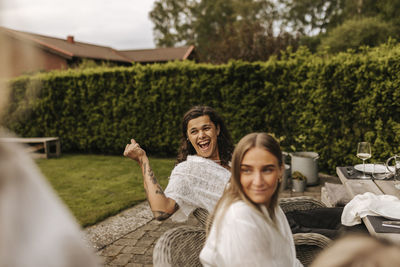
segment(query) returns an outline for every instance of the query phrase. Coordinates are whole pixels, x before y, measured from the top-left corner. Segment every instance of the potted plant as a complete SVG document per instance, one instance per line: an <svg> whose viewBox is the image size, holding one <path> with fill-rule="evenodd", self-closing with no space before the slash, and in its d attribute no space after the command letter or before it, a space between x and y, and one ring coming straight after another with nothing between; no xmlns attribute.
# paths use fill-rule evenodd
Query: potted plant
<svg viewBox="0 0 400 267"><path fill-rule="evenodd" d="M318 169L318 164L319 154L316 152L306 151L306 146L307 136L303 134L298 136L294 136L294 140L298 149L300 146L300 150L296 149L294 145L289 146L294 152L289 153L291 160L291 169L292 173L296 171L300 172L307 177L307 185L315 185L319 184Z"/></svg>
<svg viewBox="0 0 400 267"><path fill-rule="evenodd" d="M297 171L296 171L292 173L292 191L295 192L304 192L307 182L307 178L301 172Z"/></svg>

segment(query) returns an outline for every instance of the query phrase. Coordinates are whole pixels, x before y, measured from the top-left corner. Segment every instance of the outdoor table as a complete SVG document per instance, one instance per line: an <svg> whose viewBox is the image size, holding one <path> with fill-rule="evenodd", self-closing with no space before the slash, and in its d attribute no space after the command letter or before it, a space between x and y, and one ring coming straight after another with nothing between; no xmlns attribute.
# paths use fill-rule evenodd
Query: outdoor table
<svg viewBox="0 0 400 267"><path fill-rule="evenodd" d="M384 180L362 179L348 179L345 174L345 167L337 167L336 171L339 178L352 198L358 194L362 194L366 192L370 192L379 195L385 194L390 195L394 195L400 199L400 191L394 187L394 180ZM365 217L362 219L370 234L379 238L383 238L388 239L396 243L400 244L400 233L377 233L372 225L373 218L369 217Z"/></svg>
<svg viewBox="0 0 400 267"><path fill-rule="evenodd" d="M0 138L0 142L7 143L18 143L29 144L33 145L27 148L27 152L31 152L34 156L38 158L42 158L59 157L61 153L60 141L58 137L37 137L27 138L7 137L3 137L5 138ZM43 149L43 153L39 152Z"/></svg>

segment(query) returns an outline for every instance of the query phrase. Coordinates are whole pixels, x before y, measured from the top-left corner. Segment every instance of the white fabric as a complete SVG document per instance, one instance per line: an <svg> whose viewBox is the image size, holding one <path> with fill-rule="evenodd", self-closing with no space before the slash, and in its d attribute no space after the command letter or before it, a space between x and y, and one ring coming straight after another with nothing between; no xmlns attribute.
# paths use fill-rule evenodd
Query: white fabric
<svg viewBox="0 0 400 267"><path fill-rule="evenodd" d="M350 226L356 225L361 223L361 219L368 215L379 216L383 216L388 218L399 219L400 221L400 201L397 197L390 195L376 195L367 191L366 193L355 196L344 208L341 219L343 225Z"/></svg>
<svg viewBox="0 0 400 267"><path fill-rule="evenodd" d="M199 208L205 208L210 214L213 210L215 205L222 195L225 187L229 180L231 175L230 171L211 160L194 155L189 155L186 161L180 163L172 170L167 187L164 192L167 197L174 199L179 206L179 209L170 217L175 221L185 221L194 209Z"/></svg>
<svg viewBox="0 0 400 267"><path fill-rule="evenodd" d="M284 214L279 205L276 209L276 226L274 226L266 208L262 205L262 210L269 220L267 221L256 211L243 201L238 201L229 206L223 218L220 218L220 211L218 211L210 232L200 256L203 266L216 266L220 267L227 266L280 266L278 267L302 266L296 255L294 243L291 230Z"/></svg>
<svg viewBox="0 0 400 267"><path fill-rule="evenodd" d="M30 157L19 146L10 144L0 143L0 267L80 267L88 267L99 266L95 256L84 241L82 232L70 213L53 191L39 171Z"/></svg>

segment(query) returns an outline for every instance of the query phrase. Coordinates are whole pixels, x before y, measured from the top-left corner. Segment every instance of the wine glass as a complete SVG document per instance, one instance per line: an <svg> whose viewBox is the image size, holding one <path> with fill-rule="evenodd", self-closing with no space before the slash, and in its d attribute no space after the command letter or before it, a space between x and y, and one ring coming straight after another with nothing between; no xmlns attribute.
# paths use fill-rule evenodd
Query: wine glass
<svg viewBox="0 0 400 267"><path fill-rule="evenodd" d="M363 160L363 175L359 178L366 179L370 177L365 174L365 160L371 158L371 147L369 142L360 142L358 143L357 152L357 157Z"/></svg>

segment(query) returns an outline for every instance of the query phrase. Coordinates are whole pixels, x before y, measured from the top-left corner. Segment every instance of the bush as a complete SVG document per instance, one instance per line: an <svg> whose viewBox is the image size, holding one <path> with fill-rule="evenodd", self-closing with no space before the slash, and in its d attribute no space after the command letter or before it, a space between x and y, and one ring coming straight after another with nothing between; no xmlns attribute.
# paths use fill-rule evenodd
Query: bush
<svg viewBox="0 0 400 267"><path fill-rule="evenodd" d="M160 65L136 65L125 68L101 68L48 73L29 77L20 77L10 82L12 97L5 119L7 126L21 136L60 136L64 152L90 152L121 155L125 146L133 136L151 155L175 155L179 145L181 117L192 105L202 104L212 106L224 117L235 142L249 132L262 131L273 133L284 140L281 144L284 150L291 152L291 148L318 152L320 156L319 169L333 174L336 166L357 163L356 146L359 141L368 141L372 143L374 157L381 160L398 151L400 142L400 66L400 47L389 43L377 48L364 50L360 53L348 52L330 56L312 55L307 49L300 49L295 53L287 52L279 59L271 59L266 62L251 63L236 61L223 65L197 64L190 62L176 62Z"/></svg>

